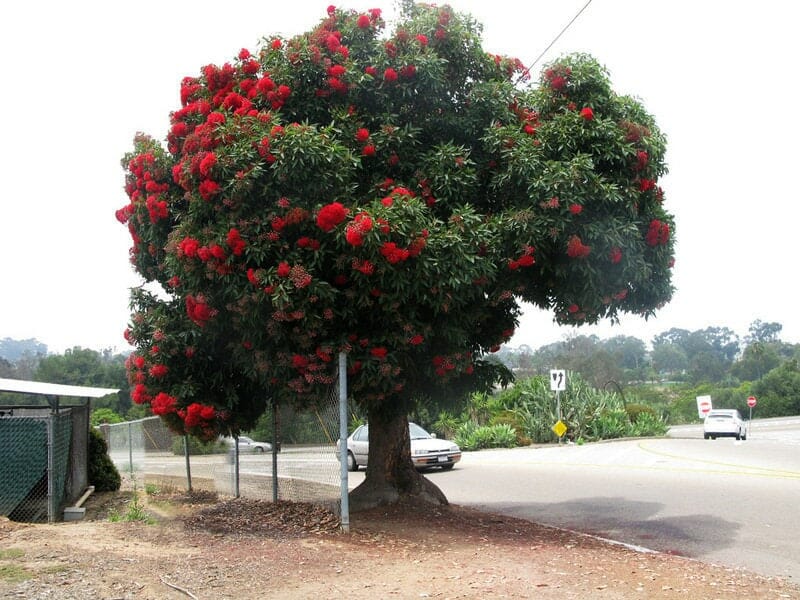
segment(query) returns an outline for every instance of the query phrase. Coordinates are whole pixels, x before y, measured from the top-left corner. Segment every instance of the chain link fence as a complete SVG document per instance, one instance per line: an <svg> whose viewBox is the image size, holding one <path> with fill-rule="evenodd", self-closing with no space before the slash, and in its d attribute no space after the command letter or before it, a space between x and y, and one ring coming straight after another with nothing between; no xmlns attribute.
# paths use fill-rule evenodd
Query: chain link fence
<svg viewBox="0 0 800 600"><path fill-rule="evenodd" d="M53 522L61 520L64 506L78 497L87 485L88 406L82 406L57 409L15 406L2 407L0 421L0 514L16 521L37 522Z"/></svg>
<svg viewBox="0 0 800 600"><path fill-rule="evenodd" d="M121 473L127 474L142 485L152 485L162 489L206 490L227 496L271 500L287 500L322 505L340 514L341 506L341 470L336 451L336 443L339 437L339 408L338 385L334 384L326 397L314 409L300 410L287 407L270 408L260 421L260 429L239 437L238 449L232 438L223 438L204 444L194 438L173 433L156 417L99 427L107 442L109 455Z"/></svg>

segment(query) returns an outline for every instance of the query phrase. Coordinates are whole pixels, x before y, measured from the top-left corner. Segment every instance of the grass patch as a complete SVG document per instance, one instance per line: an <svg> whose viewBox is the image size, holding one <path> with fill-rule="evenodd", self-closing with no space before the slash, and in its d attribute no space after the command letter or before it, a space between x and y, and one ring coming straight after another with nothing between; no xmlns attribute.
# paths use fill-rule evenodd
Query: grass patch
<svg viewBox="0 0 800 600"><path fill-rule="evenodd" d="M19 566L11 564L0 564L0 580L13 584L22 582L33 578L34 574Z"/></svg>
<svg viewBox="0 0 800 600"><path fill-rule="evenodd" d="M20 558L24 556L24 551L18 548L0 549L0 560L7 560Z"/></svg>

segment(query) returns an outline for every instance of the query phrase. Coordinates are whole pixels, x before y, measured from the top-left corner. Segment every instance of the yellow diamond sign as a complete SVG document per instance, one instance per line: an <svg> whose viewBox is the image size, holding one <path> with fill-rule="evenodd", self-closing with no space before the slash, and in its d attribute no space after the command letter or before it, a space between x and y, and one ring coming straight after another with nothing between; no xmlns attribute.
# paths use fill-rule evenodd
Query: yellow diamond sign
<svg viewBox="0 0 800 600"><path fill-rule="evenodd" d="M560 438L565 434L567 430L567 426L560 420L550 429Z"/></svg>

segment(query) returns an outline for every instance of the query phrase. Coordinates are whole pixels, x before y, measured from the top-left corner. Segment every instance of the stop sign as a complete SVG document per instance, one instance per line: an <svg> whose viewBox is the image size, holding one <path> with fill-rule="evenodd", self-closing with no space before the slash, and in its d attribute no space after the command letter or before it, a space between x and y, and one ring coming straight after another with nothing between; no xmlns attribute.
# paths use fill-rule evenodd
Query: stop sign
<svg viewBox="0 0 800 600"><path fill-rule="evenodd" d="M708 401L702 400L699 405L700 410L704 415L711 411L712 405L710 401Z"/></svg>
<svg viewBox="0 0 800 600"><path fill-rule="evenodd" d="M755 407L757 403L757 399L753 396L749 396L747 400L747 403L750 408Z"/></svg>

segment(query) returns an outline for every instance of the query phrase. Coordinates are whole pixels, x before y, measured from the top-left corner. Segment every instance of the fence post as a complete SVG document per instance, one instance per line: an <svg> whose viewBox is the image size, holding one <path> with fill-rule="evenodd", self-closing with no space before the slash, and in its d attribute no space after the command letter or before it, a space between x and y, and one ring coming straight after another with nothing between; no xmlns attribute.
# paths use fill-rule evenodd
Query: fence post
<svg viewBox="0 0 800 600"><path fill-rule="evenodd" d="M272 447L272 498L274 504L278 502L278 454L279 445L278 422L278 406L277 401L273 398L272 405L272 428L273 432Z"/></svg>
<svg viewBox="0 0 800 600"><path fill-rule="evenodd" d="M190 465L190 452L188 436L187 434L184 434L183 439L184 450L186 471L187 483L187 491L191 492L192 490L191 470Z"/></svg>
<svg viewBox="0 0 800 600"><path fill-rule="evenodd" d="M128 428L128 439L129 461L129 471L131 475L133 475L134 469L133 465L132 452L132 422L129 420L127 430Z"/></svg>
<svg viewBox="0 0 800 600"><path fill-rule="evenodd" d="M52 411L46 420L47 426L47 503L48 523L53 523L56 517L54 475L55 471L54 446L54 414Z"/></svg>
<svg viewBox="0 0 800 600"><path fill-rule="evenodd" d="M340 520L342 529L345 533L349 533L349 491L347 457L347 439L348 435L347 418L347 355L343 352L339 352L339 450L341 481L340 485L341 489L341 510Z"/></svg>

